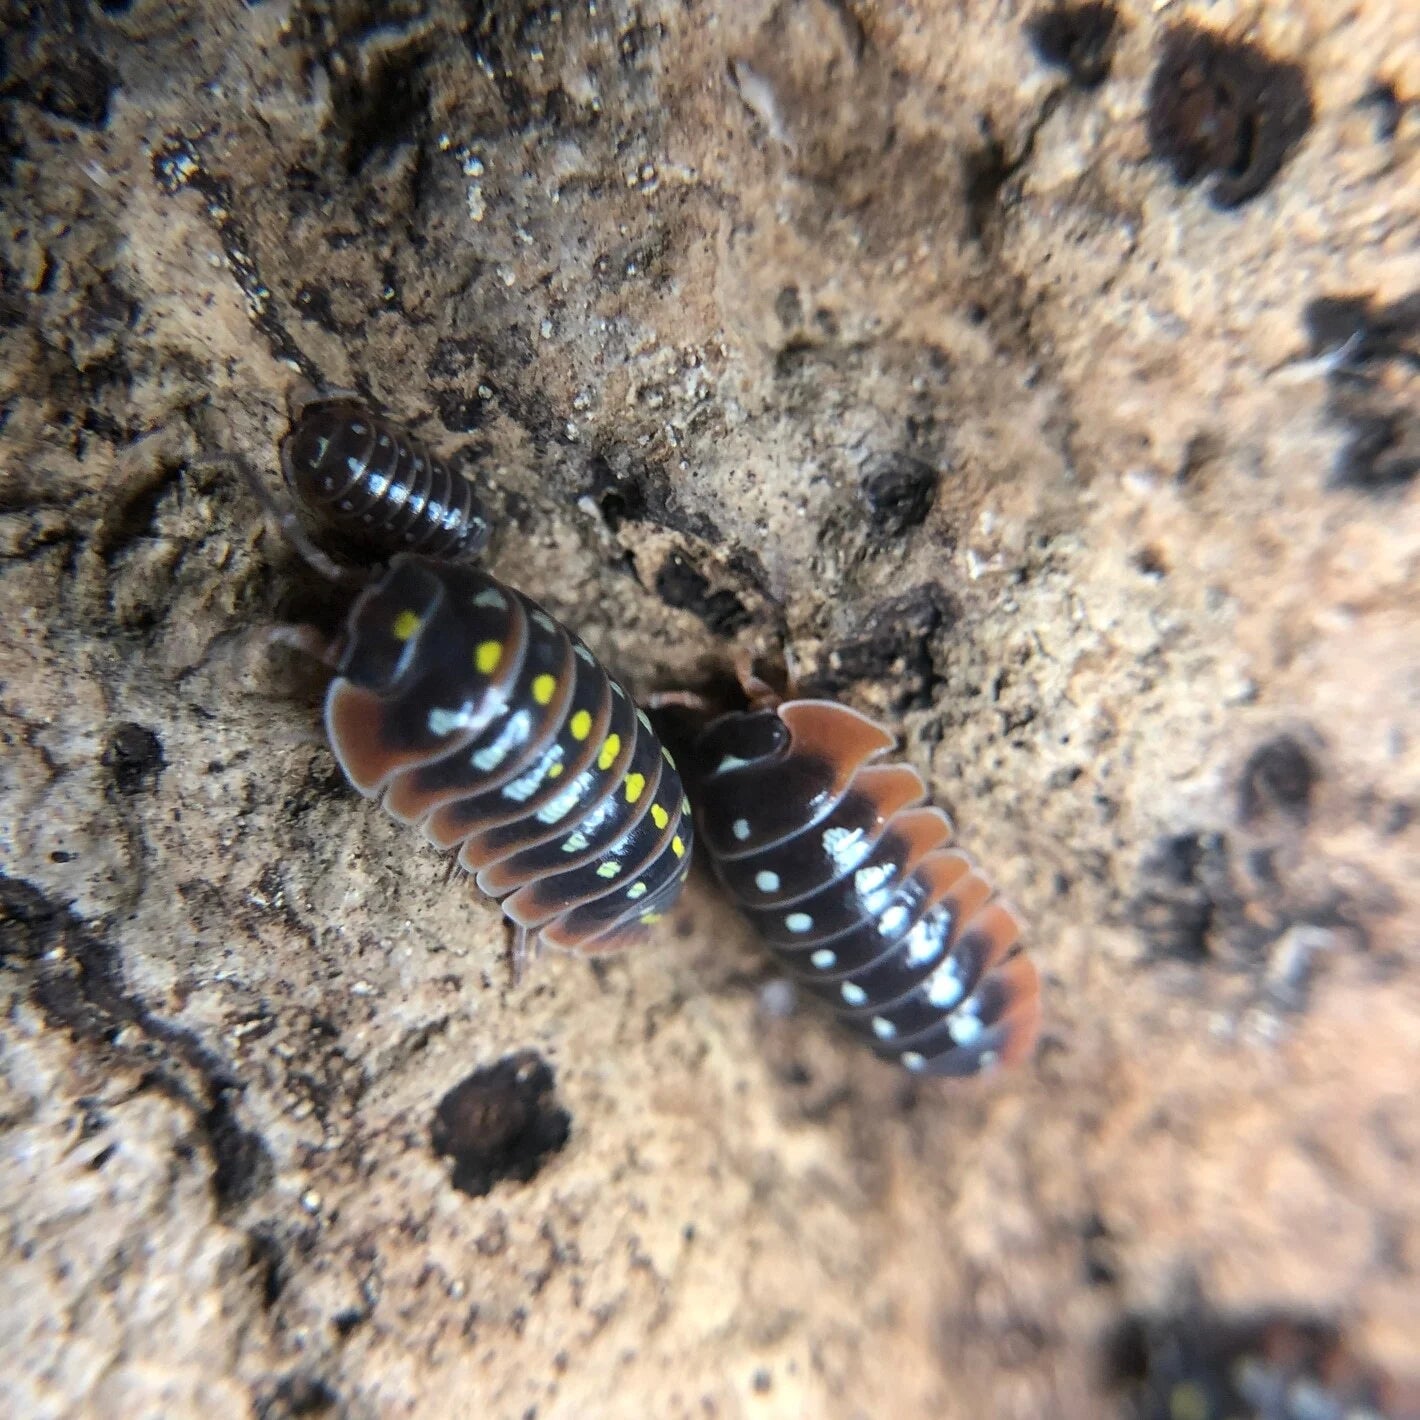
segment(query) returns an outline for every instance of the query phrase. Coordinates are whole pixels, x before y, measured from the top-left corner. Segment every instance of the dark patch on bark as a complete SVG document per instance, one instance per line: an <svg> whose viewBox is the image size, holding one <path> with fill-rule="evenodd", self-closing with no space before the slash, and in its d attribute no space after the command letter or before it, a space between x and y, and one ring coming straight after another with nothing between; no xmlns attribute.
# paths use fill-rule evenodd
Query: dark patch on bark
<svg viewBox="0 0 1420 1420"><path fill-rule="evenodd" d="M708 578L685 560L681 554L672 552L658 571L655 584L658 595L670 606L692 612L716 635L731 637L751 622L750 613L737 595L726 588L712 590Z"/></svg>
<svg viewBox="0 0 1420 1420"><path fill-rule="evenodd" d="M154 790L165 766L161 742L155 731L134 722L125 722L116 727L102 756L102 764L110 770L114 786L120 795L127 797Z"/></svg>
<svg viewBox="0 0 1420 1420"><path fill-rule="evenodd" d="M1139 882L1127 912L1130 923L1143 938L1152 958L1204 962L1210 957L1215 919L1222 905L1231 905L1237 898L1231 883L1231 868L1228 844L1222 835L1188 832L1160 838L1143 860L1139 874Z"/></svg>
<svg viewBox="0 0 1420 1420"><path fill-rule="evenodd" d="M862 495L868 507L870 524L874 532L884 537L899 537L922 524L932 509L937 495L938 473L934 466L905 453L897 452L870 460L862 486Z"/></svg>
<svg viewBox="0 0 1420 1420"><path fill-rule="evenodd" d="M1027 34L1038 57L1045 63L1066 70L1073 85L1086 90L1098 87L1109 75L1118 24L1118 13L1114 5L1104 0L1084 0L1084 3L1062 3L1038 12L1027 21Z"/></svg>
<svg viewBox="0 0 1420 1420"><path fill-rule="evenodd" d="M1345 431L1345 440L1332 471L1332 485L1379 493L1409 484L1420 471L1420 313L1420 291L1386 304L1359 293L1319 297L1308 304L1304 316L1313 355L1329 359L1326 414Z"/></svg>
<svg viewBox="0 0 1420 1420"><path fill-rule="evenodd" d="M1277 58L1255 43L1230 38L1186 21L1165 31L1148 96L1147 131L1153 155L1168 166L1176 183L1186 186L1210 177L1209 199L1220 209L1233 209L1260 194L1274 179L1291 151L1311 127L1313 108L1305 70L1299 64Z"/></svg>
<svg viewBox="0 0 1420 1420"><path fill-rule="evenodd" d="M830 649L826 669L803 681L799 693L836 698L851 684L867 680L889 683L893 688L892 708L897 714L931 705L940 677L935 670L933 644L957 622L959 612L949 594L936 583L927 583L879 605L870 613L859 633Z"/></svg>
<svg viewBox="0 0 1420 1420"><path fill-rule="evenodd" d="M511 1054L489 1066L480 1068L447 1092L437 1107L431 1138L436 1154L454 1160L453 1187L474 1197L484 1196L500 1181L530 1182L550 1157L564 1147L570 1134L571 1116L556 1103L554 1070L533 1050Z"/></svg>
<svg viewBox="0 0 1420 1420"><path fill-rule="evenodd" d="M1219 1313L1206 1303L1194 1284L1174 1307L1152 1313L1127 1313L1107 1335L1101 1358L1104 1383L1122 1396L1123 1414L1131 1420L1169 1420L1183 1413L1206 1420L1246 1415L1278 1420L1310 1420L1314 1417L1390 1413L1386 1378L1351 1352L1339 1327L1324 1318L1269 1308L1245 1313Z"/></svg>
<svg viewBox="0 0 1420 1420"><path fill-rule="evenodd" d="M190 1111L211 1161L214 1192L220 1209L231 1208L253 1196L269 1182L273 1168L264 1140L238 1123L235 1104L243 1085L193 1033L157 1018L125 988L117 951L72 914L68 907L53 901L31 883L0 874L0 966L19 968L30 977L33 1003L54 1027L68 1030L75 1039L110 1054L115 1063L138 1070L143 1087L157 1090ZM118 1043L120 1035L136 1035L136 1043Z"/></svg>
<svg viewBox="0 0 1420 1420"><path fill-rule="evenodd" d="M1320 770L1310 751L1292 735L1281 734L1259 745L1249 757L1243 769L1239 787L1239 815L1243 822L1251 822L1272 808L1304 824L1309 817L1313 790L1320 776Z"/></svg>

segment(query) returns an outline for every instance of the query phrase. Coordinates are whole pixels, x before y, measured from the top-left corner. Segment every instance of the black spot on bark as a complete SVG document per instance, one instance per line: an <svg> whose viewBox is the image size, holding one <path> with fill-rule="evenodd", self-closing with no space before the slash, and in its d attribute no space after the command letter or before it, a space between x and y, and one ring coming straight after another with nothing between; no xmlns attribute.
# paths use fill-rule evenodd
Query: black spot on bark
<svg viewBox="0 0 1420 1420"><path fill-rule="evenodd" d="M1101 1360L1105 1383L1124 1400L1123 1414L1131 1420L1171 1420L1183 1413L1197 1417L1252 1416L1275 1420L1307 1420L1312 1417L1386 1413L1387 1380L1350 1350L1339 1328L1323 1318L1274 1310L1221 1314L1204 1302L1194 1285L1176 1306L1150 1314L1129 1313L1107 1335Z"/></svg>
<svg viewBox="0 0 1420 1420"><path fill-rule="evenodd" d="M339 1395L325 1380L307 1373L299 1372L281 1378L270 1390L256 1398L255 1409L258 1420L299 1420L304 1417L326 1414L339 1405Z"/></svg>
<svg viewBox="0 0 1420 1420"><path fill-rule="evenodd" d="M939 680L933 656L933 644L957 622L958 610L948 593L936 583L928 583L881 604L868 617L860 633L830 649L826 669L802 682L800 693L835 698L855 682L869 680L892 685L894 713L929 707Z"/></svg>
<svg viewBox="0 0 1420 1420"><path fill-rule="evenodd" d="M1409 105L1400 95L1392 82L1378 79L1359 100L1359 106L1370 109L1375 117L1375 131L1378 142L1392 142L1397 135Z"/></svg>
<svg viewBox="0 0 1420 1420"><path fill-rule="evenodd" d="M1035 51L1043 62L1067 71L1072 82L1083 90L1098 87L1108 76L1112 60L1118 17L1115 6L1102 0L1087 0L1078 4L1063 3L1037 13L1027 21L1027 33Z"/></svg>
<svg viewBox="0 0 1420 1420"><path fill-rule="evenodd" d="M898 537L922 524L934 505L938 484L938 472L932 465L904 453L892 453L870 461L862 486L862 495L868 507L870 523L874 532L886 537Z"/></svg>
<svg viewBox="0 0 1420 1420"><path fill-rule="evenodd" d="M1131 924L1141 934L1152 958L1202 962L1210 957L1211 935L1220 905L1220 894L1231 900L1229 853L1226 840L1220 835L1189 832L1161 838L1141 863L1137 888L1126 913Z"/></svg>
<svg viewBox="0 0 1420 1420"><path fill-rule="evenodd" d="M1210 199L1220 209L1232 209L1260 194L1275 177L1292 148L1303 138L1312 123L1313 109L1305 72L1299 64L1275 58L1253 42L1232 39L1187 22L1173 26L1165 33L1148 95L1147 131L1152 153L1169 167L1176 182L1184 186L1211 177Z"/></svg>
<svg viewBox="0 0 1420 1420"><path fill-rule="evenodd" d="M1420 292L1413 292L1390 303L1378 303L1371 294L1357 293L1323 296L1312 300L1305 309L1304 319L1313 355L1333 354L1342 355L1341 368L1363 367L1378 361L1399 360L1420 369Z"/></svg>
<svg viewBox="0 0 1420 1420"><path fill-rule="evenodd" d="M344 163L348 175L356 175L374 158L405 144L416 142L427 122L430 93L421 52L405 47L371 60L361 56L349 66L333 66L332 102L335 123L344 135Z"/></svg>
<svg viewBox="0 0 1420 1420"><path fill-rule="evenodd" d="M672 553L658 570L655 584L658 595L670 606L692 612L716 635L730 637L750 623L750 614L738 596L728 589L711 590L709 580L678 553Z"/></svg>
<svg viewBox="0 0 1420 1420"><path fill-rule="evenodd" d="M981 144L967 152L963 160L964 196L966 214L965 234L970 241L981 243L1001 211L1001 194L1014 169L1007 157L1004 145L994 132L988 119L984 124Z"/></svg>
<svg viewBox="0 0 1420 1420"><path fill-rule="evenodd" d="M26 101L59 119L98 129L106 124L117 79L112 69L82 37L88 27L83 12L63 14L59 6L32 5L22 8L29 25L16 25L8 33L4 50L0 52L0 97Z"/></svg>
<svg viewBox="0 0 1420 1420"><path fill-rule="evenodd" d="M128 797L155 789L165 765L161 742L155 732L135 722L124 722L115 729L100 761L110 771L114 786L119 794Z"/></svg>
<svg viewBox="0 0 1420 1420"><path fill-rule="evenodd" d="M1319 776L1317 764L1305 746L1292 736L1283 733L1258 746L1249 757L1244 767L1239 787L1239 816L1245 822L1252 821L1270 809L1276 809L1301 822L1306 822L1310 812L1312 793Z"/></svg>
<svg viewBox="0 0 1420 1420"><path fill-rule="evenodd" d="M1304 317L1313 354L1332 361L1328 377L1326 413L1346 434L1332 473L1332 485L1379 493L1410 483L1420 471L1420 291L1387 304L1358 293L1319 297L1307 306Z"/></svg>
<svg viewBox="0 0 1420 1420"><path fill-rule="evenodd" d="M480 1068L450 1090L439 1103L431 1133L436 1154L454 1159L453 1185L473 1197L485 1196L500 1180L529 1181L540 1171L548 1157L562 1149L570 1134L570 1115L556 1103L554 1071L536 1052L526 1051L507 1056L490 1066Z"/></svg>
<svg viewBox="0 0 1420 1420"><path fill-rule="evenodd" d="M271 1160L265 1145L259 1136L241 1126L236 1117L230 1090L219 1090L212 1105L203 1113L201 1120L213 1161L213 1185L219 1208L233 1207L250 1199L269 1183L272 1176Z"/></svg>

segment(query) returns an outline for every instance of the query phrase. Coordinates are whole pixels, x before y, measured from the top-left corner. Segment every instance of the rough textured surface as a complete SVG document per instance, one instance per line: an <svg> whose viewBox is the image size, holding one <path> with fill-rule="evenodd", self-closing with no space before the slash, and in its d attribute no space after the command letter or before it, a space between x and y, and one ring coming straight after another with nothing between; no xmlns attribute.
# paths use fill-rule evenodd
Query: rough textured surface
<svg viewBox="0 0 1420 1420"><path fill-rule="evenodd" d="M646 1416L1104 1415L1105 1340L1127 1316L1161 1317L1188 1276L1219 1311L1324 1315L1375 1365L1418 1371L1420 883L1420 527L1415 292L1420 289L1420 18L1405 0L1208 7L1207 24L1305 70L1313 123L1259 193L1228 212L1150 155L1147 104L1166 29L1151 5L1124 4L1083 89L1038 54L1027 6L806 0L610 3L33 4L14 15L0 109L0 545L1 1193L6 1220L0 1395L9 1414ZM372 396L451 456L466 451L504 520L493 568L550 605L641 689L701 681L738 645L788 652L799 675L893 721L973 847L1031 918L1050 1022L1032 1067L981 1086L917 1090L787 1003L746 933L702 883L654 944L602 966L554 958L510 989L498 914L342 781L318 734L319 671L260 639L273 622L339 623L340 606L267 531L253 496L212 454L244 452L271 476L294 371ZM432 1141L438 1102L476 1071L528 1050L553 1071L568 1142L471 1197Z"/></svg>

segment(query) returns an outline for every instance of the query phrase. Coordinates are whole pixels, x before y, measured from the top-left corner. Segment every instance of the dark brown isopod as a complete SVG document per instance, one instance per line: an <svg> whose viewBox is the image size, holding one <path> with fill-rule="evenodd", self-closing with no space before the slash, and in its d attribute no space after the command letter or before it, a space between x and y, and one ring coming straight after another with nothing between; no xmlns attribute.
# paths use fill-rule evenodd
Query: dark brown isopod
<svg viewBox="0 0 1420 1420"><path fill-rule="evenodd" d="M823 700L774 701L761 695L750 711L723 716L704 729L696 744L692 781L703 842L721 881L756 926L779 962L802 988L826 1001L877 1054L923 1075L960 1076L1024 1059L1036 1039L1040 1019L1039 980L1032 963L1016 949L1021 924L964 853L947 848L952 828L942 811L925 805L927 790L917 771L902 763L870 763L895 743L889 732L851 709Z"/></svg>
<svg viewBox="0 0 1420 1420"><path fill-rule="evenodd" d="M353 396L315 395L296 399L292 425L281 445L282 468L292 493L314 518L352 547L385 559L403 550L459 562L477 557L489 540L490 524L472 486L407 431L375 414Z"/></svg>

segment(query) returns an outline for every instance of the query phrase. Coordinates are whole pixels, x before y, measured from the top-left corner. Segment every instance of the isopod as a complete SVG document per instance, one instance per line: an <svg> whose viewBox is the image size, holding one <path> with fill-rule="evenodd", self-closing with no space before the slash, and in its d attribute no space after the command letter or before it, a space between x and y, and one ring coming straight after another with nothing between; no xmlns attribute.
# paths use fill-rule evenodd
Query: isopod
<svg viewBox="0 0 1420 1420"><path fill-rule="evenodd" d="M962 1076L1025 1059L1038 1035L1040 986L1035 966L1016 948L1022 924L964 853L947 847L953 832L944 812L927 804L927 788L915 770L901 762L870 763L894 746L893 736L867 717L832 701L758 695L749 710L719 717L700 733L689 772L703 844L720 880L797 985L826 1002L877 1054L919 1075Z"/></svg>
<svg viewBox="0 0 1420 1420"><path fill-rule="evenodd" d="M293 496L322 526L356 548L384 557L406 551L446 560L472 560L485 549L492 528L472 484L449 468L408 431L374 413L353 396L305 394L294 399L293 422L280 447L282 467Z"/></svg>
<svg viewBox="0 0 1420 1420"><path fill-rule="evenodd" d="M457 858L483 892L498 899L523 941L530 932L552 947L603 952L660 918L682 890L693 844L690 810L676 766L645 715L581 640L527 596L476 567L400 553L355 600L324 707L329 743L352 786Z"/></svg>

